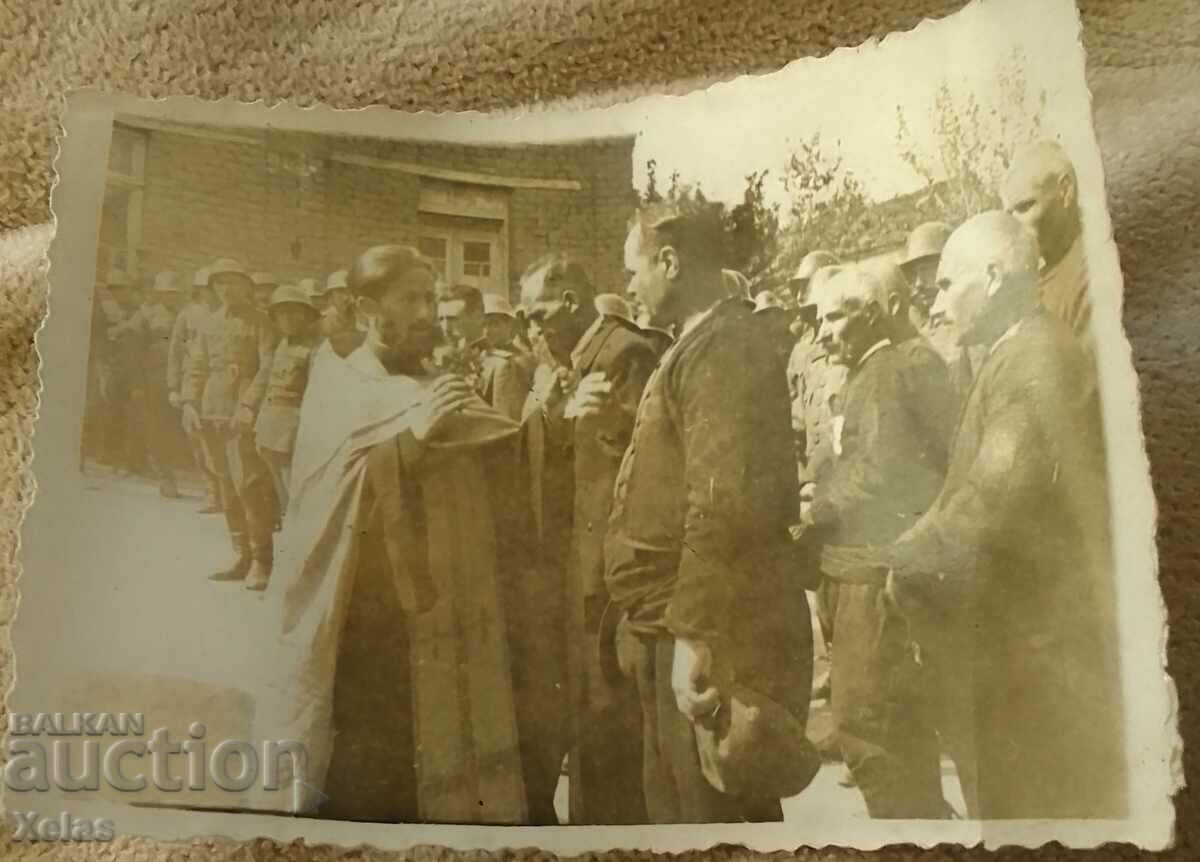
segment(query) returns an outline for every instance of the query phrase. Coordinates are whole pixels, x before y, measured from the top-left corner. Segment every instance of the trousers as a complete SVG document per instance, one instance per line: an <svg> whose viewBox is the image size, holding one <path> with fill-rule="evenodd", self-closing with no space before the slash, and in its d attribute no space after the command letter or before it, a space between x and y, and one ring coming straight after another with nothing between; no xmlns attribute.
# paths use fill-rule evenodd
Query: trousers
<svg viewBox="0 0 1200 862"><path fill-rule="evenodd" d="M233 432L224 422L204 421L201 430L208 467L218 479L221 500L228 530L236 545L239 540L248 541L251 558L269 564L273 557L273 532L275 521L275 502L273 486L268 469L257 451L252 432Z"/></svg>
<svg viewBox="0 0 1200 862"><path fill-rule="evenodd" d="M618 637L618 650L622 671L636 683L642 713L643 735L643 784L647 813L652 823L773 822L782 820L782 807L779 799L754 799L725 794L712 787L702 772L692 724L677 708L671 681L675 644L673 636L635 633L622 624Z"/></svg>

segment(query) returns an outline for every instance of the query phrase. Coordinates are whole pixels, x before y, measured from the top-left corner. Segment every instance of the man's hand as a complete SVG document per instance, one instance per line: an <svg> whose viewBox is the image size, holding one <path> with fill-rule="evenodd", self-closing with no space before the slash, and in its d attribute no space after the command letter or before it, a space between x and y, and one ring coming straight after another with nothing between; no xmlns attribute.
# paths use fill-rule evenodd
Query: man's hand
<svg viewBox="0 0 1200 862"><path fill-rule="evenodd" d="M713 680L713 656L709 646L702 642L676 638L671 681L679 711L692 720L714 714L720 702L720 694Z"/></svg>
<svg viewBox="0 0 1200 862"><path fill-rule="evenodd" d="M464 378L456 375L446 375L433 382L430 389L429 400L425 408L418 416L413 425L413 435L420 443L435 436L444 426L448 418L478 397Z"/></svg>
<svg viewBox="0 0 1200 862"><path fill-rule="evenodd" d="M194 405L185 402L182 407L181 423L184 431L189 436L198 432L200 428L200 420Z"/></svg>
<svg viewBox="0 0 1200 862"><path fill-rule="evenodd" d="M240 404L231 420L232 430L236 433L248 433L253 430L255 419L255 414L254 410L245 404Z"/></svg>
<svg viewBox="0 0 1200 862"><path fill-rule="evenodd" d="M564 417L568 419L577 419L595 415L601 411L607 402L612 388L612 383L606 379L605 373L601 371L593 372L582 378L564 409Z"/></svg>

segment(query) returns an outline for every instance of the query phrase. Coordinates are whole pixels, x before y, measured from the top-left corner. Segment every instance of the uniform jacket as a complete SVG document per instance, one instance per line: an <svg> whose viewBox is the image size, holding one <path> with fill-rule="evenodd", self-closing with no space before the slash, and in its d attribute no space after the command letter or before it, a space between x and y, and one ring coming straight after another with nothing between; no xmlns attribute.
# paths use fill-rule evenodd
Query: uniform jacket
<svg viewBox="0 0 1200 862"><path fill-rule="evenodd" d="M205 420L227 420L233 417L245 393L254 386L256 391L264 391L276 342L276 334L266 315L254 306L235 312L223 306L205 318L193 343L193 353L190 372L185 381L182 393L184 402L198 405L200 417ZM255 381L261 375L263 380Z"/></svg>
<svg viewBox="0 0 1200 862"><path fill-rule="evenodd" d="M107 336L109 344L109 353L114 373L122 375L130 379L136 378L141 381L147 347L145 329L140 318L142 307L127 309L113 302L106 311L108 320Z"/></svg>
<svg viewBox="0 0 1200 862"><path fill-rule="evenodd" d="M1107 489L1100 424L1085 357L1066 326L1042 311L1025 318L997 342L981 366L955 432L945 484L930 509L895 543L889 555L897 580L897 591L921 638L953 666L947 677L960 688L977 738L983 816L1112 816L1120 813L1123 788L1121 711Z"/></svg>
<svg viewBox="0 0 1200 862"><path fill-rule="evenodd" d="M819 345L812 345L799 356L793 355L792 361L798 368L794 373L793 411L799 413L798 422L802 431L804 456L801 473L803 482L819 482L828 469L835 454L833 443L835 415L840 413L839 403L846 378L846 367L832 362Z"/></svg>
<svg viewBox="0 0 1200 862"><path fill-rule="evenodd" d="M140 358L140 365L145 371L148 383L162 389L166 384L166 375L168 364L170 343L177 315L164 305L146 305L141 306L123 322L115 327L121 340L129 339Z"/></svg>
<svg viewBox="0 0 1200 862"><path fill-rule="evenodd" d="M181 392L185 379L191 370L191 360L194 342L200 331L206 318L214 312L202 304L192 302L185 306L175 318L168 346L167 367L167 385L170 392Z"/></svg>
<svg viewBox="0 0 1200 862"><path fill-rule="evenodd" d="M309 371L319 339L315 334L296 338L281 338L273 353L268 376L259 375L241 397L242 404L257 412L255 429L257 445L261 448L282 453L292 453L299 423L301 403L308 383Z"/></svg>

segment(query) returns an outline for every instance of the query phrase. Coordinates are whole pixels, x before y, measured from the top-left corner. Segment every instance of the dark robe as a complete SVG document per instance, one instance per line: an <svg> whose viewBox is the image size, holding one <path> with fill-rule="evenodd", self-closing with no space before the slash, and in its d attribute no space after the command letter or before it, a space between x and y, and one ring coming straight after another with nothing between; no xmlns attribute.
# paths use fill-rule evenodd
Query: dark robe
<svg viewBox="0 0 1200 862"><path fill-rule="evenodd" d="M942 672L946 741L956 761L971 815L992 818L1072 818L1124 816L1126 801L1123 721L1106 473L1087 359L1065 326L1042 311L1027 317L997 342L982 364L955 434L946 481L934 505L889 551L898 597L924 653Z"/></svg>
<svg viewBox="0 0 1200 862"><path fill-rule="evenodd" d="M897 345L884 342L850 372L845 392L843 420L835 458L826 481L818 484L811 510L813 537L847 545L888 545L927 509L941 488L958 403L944 362L922 338L913 337ZM938 745L927 673L916 659L905 620L886 598L881 584L839 584L834 629L831 690L840 748L873 817L932 818L943 816L947 808L942 795Z"/></svg>

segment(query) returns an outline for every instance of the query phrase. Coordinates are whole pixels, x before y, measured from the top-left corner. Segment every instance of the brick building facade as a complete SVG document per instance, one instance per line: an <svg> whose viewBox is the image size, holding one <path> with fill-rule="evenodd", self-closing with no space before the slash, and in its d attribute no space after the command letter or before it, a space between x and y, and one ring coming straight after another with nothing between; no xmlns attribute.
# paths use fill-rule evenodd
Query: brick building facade
<svg viewBox="0 0 1200 862"><path fill-rule="evenodd" d="M181 127L130 119L116 123L110 155L109 185L101 231L99 273L113 266L133 269L146 276L167 268L186 273L221 255L233 257L255 270L271 270L283 280L319 277L348 264L370 245L397 242L416 246L441 268L446 281L472 283L487 291L510 292L527 264L550 250L569 250L586 264L599 290L622 290L625 281L622 248L627 221L637 201L632 182L632 136L547 145L487 146L358 138L275 131Z"/></svg>

